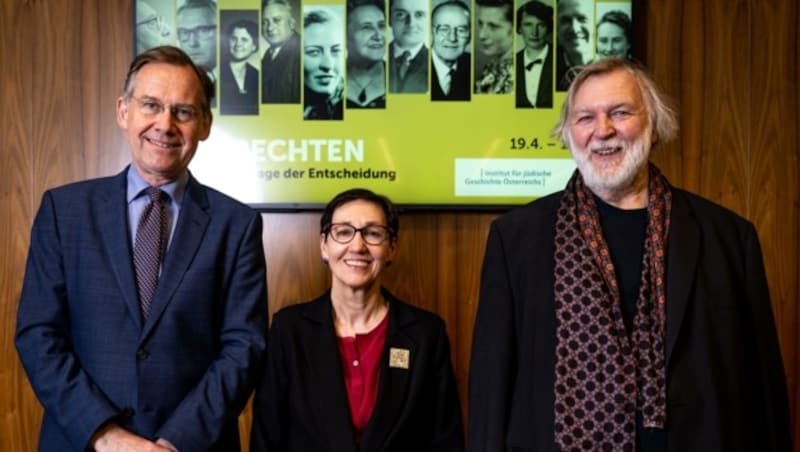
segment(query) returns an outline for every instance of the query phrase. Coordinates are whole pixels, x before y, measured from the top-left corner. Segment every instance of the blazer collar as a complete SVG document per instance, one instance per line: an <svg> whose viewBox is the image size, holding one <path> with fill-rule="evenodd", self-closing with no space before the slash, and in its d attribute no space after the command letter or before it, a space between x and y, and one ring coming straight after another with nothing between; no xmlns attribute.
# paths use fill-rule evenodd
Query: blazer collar
<svg viewBox="0 0 800 452"><path fill-rule="evenodd" d="M121 295L132 320L138 328L142 327L140 310L132 260L132 250L130 240L126 199L127 187L127 166L122 172L109 179L109 187L100 194L101 200L98 207L99 230L102 241L108 249L111 269L120 287Z"/></svg>
<svg viewBox="0 0 800 452"><path fill-rule="evenodd" d="M700 244L700 231L693 211L684 193L678 189L672 188L673 197L667 246L666 281L667 312L665 346L665 363L668 369L673 350L684 318L694 280Z"/></svg>
<svg viewBox="0 0 800 452"><path fill-rule="evenodd" d="M303 368L307 369L309 398L316 403L314 414L317 425L322 427L329 445L328 449L345 452L356 452L353 430L334 326L330 294L329 291L305 306L302 315L313 325L305 331L311 336L303 339L305 362Z"/></svg>
<svg viewBox="0 0 800 452"><path fill-rule="evenodd" d="M413 311L389 292L383 288L383 295L390 303L389 316L389 323L385 347L381 365L377 400L373 413L362 437L361 449L365 451L385 450L384 445L390 441L406 404L410 374L416 367L419 353L417 344L408 328L415 323L416 317ZM393 354L400 355L394 364L391 358Z"/></svg>
<svg viewBox="0 0 800 452"><path fill-rule="evenodd" d="M307 305L302 314L308 321L318 324L309 329L314 336L305 342L305 354L308 358L307 366L317 371L311 372L309 389L316 392L312 397L317 403L316 413L318 425L324 426L331 450L346 452L356 452L354 435L334 327L330 291ZM365 451L380 450L392 434L405 403L410 372L414 368L418 351L417 344L408 333L408 329L416 320L415 312L383 288L382 294L390 303L388 328L385 349L381 359L378 395L372 415L362 437L360 449ZM389 360L391 349L408 352L408 368L391 366Z"/></svg>

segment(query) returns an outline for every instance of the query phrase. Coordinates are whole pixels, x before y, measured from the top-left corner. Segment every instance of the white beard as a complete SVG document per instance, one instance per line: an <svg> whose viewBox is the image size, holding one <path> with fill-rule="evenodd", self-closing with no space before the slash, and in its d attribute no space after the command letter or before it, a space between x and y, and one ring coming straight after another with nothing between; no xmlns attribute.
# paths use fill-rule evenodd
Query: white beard
<svg viewBox="0 0 800 452"><path fill-rule="evenodd" d="M646 169L651 147L651 131L648 126L643 132L640 138L632 142L619 139L600 140L592 141L586 149L575 146L570 140L570 146L573 157L587 187L596 194L622 194L633 188L637 177ZM604 164L590 160L593 154L609 150L621 147L622 159Z"/></svg>

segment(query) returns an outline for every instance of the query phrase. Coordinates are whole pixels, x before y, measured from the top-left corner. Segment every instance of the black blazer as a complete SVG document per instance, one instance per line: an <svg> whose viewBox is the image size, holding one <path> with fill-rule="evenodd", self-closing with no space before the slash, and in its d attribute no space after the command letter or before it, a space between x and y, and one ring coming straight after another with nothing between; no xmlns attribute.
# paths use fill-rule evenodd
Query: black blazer
<svg viewBox="0 0 800 452"><path fill-rule="evenodd" d="M236 83L232 71L228 62L223 62L220 77L221 92L220 101L220 113L223 115L256 115L259 113L258 93L258 70L249 64L246 64L245 79L245 92L241 93Z"/></svg>
<svg viewBox="0 0 800 452"><path fill-rule="evenodd" d="M394 54L394 48L390 42L389 85L389 91L392 93L424 93L428 91L428 74L429 52L428 48L423 45L420 50L409 63L405 78L401 79L399 73L399 66L395 60L400 56Z"/></svg>
<svg viewBox="0 0 800 452"><path fill-rule="evenodd" d="M550 46L544 60L536 98L536 108L553 108L553 57L552 46ZM525 82L524 49L516 53L516 76L515 80L516 88L516 104L517 108L534 108L527 96Z"/></svg>
<svg viewBox="0 0 800 452"><path fill-rule="evenodd" d="M789 451L791 442L786 386L758 239L752 224L729 211L695 195L674 188L667 254L667 317L666 334L667 398L667 439L669 451ZM526 451L554 451L554 375L556 322L554 300L554 224L561 195L560 191L500 217L491 225L483 267L479 306L474 329L470 378L470 415L468 431L468 450L475 452Z"/></svg>
<svg viewBox="0 0 800 452"><path fill-rule="evenodd" d="M274 60L270 60L266 52L262 59L261 74L261 102L267 104L300 103L300 82L301 78L300 69L300 36L295 33L282 45Z"/></svg>
<svg viewBox="0 0 800 452"><path fill-rule="evenodd" d="M408 305L384 290L384 295L390 303L388 329L376 404L371 418L363 434L360 447L356 446L334 327L330 293L325 293L314 301L287 307L275 314L270 330L266 366L253 403L254 416L251 432L251 450L255 452L276 451L297 452L460 451L464 449L461 413L451 361L449 343L443 321L436 315ZM390 367L388 354L391 347L410 351L409 369Z"/></svg>
<svg viewBox="0 0 800 452"><path fill-rule="evenodd" d="M438 73L434 64L431 64L433 71L431 86L431 100L470 100L471 94L471 85L470 81L471 69L471 57L469 52L464 52L458 59L456 63L456 70L451 81L451 89L449 94L445 94L439 84Z"/></svg>

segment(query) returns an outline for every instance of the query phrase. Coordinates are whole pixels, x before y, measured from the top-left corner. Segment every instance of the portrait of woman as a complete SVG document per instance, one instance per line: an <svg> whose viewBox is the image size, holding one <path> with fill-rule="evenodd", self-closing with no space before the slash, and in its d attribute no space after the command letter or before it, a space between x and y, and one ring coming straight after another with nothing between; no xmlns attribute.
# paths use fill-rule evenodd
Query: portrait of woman
<svg viewBox="0 0 800 452"><path fill-rule="evenodd" d="M384 60L386 52L386 21L383 2L376 0L350 0L347 4L348 9L347 32L347 71L346 94L348 108L385 108L386 102L386 65Z"/></svg>
<svg viewBox="0 0 800 452"><path fill-rule="evenodd" d="M343 31L341 17L341 7L332 6L326 8L314 6L304 7L303 56L304 85L303 112L303 118L308 120L315 119L321 119L326 120L343 118L343 110L342 101L343 87L342 70L344 54Z"/></svg>
<svg viewBox="0 0 800 452"><path fill-rule="evenodd" d="M223 47L225 54L221 68L220 81L220 112L224 115L258 115L258 70L248 61L258 51L258 26L256 20L240 19L231 23L227 28L226 35L227 41ZM222 15L230 12L223 10ZM254 18L258 11L253 11Z"/></svg>
<svg viewBox="0 0 800 452"><path fill-rule="evenodd" d="M510 93L514 85L513 54L513 2L509 0L476 0L475 33L477 37L476 43L477 57L475 68L475 93L502 94Z"/></svg>
<svg viewBox="0 0 800 452"><path fill-rule="evenodd" d="M630 58L631 42L631 21L629 15L621 11L616 10L612 10L603 15L597 25L597 55L599 59L610 57Z"/></svg>
<svg viewBox="0 0 800 452"><path fill-rule="evenodd" d="M255 452L463 451L463 426L445 324L439 316L401 301L382 285L383 274L396 256L399 230L398 216L388 198L364 189L351 189L336 195L327 205L321 217L320 250L323 263L331 270L331 287L315 300L283 308L274 315L269 335L266 363L254 399L250 449Z"/></svg>

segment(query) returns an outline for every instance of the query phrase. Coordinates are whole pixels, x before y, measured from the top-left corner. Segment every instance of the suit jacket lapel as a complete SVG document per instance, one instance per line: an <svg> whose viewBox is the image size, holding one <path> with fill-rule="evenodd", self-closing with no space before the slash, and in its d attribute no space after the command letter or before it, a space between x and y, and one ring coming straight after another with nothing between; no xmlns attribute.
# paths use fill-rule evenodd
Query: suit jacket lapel
<svg viewBox="0 0 800 452"><path fill-rule="evenodd" d="M303 342L306 373L309 377L309 399L316 402L314 413L318 425L322 426L327 436L330 450L345 452L356 452L354 436L346 390L333 323L330 295L328 293L308 305L303 314L309 322L307 340Z"/></svg>
<svg viewBox="0 0 800 452"><path fill-rule="evenodd" d="M405 405L410 374L413 372L418 351L415 341L407 334L406 329L415 319L413 312L407 309L390 294L384 290L384 296L390 301L389 322L385 348L380 369L379 392L373 413L362 438L361 450L369 451L382 450L384 445L390 436ZM408 352L408 368L390 366L390 354L392 349Z"/></svg>
<svg viewBox="0 0 800 452"><path fill-rule="evenodd" d="M208 213L208 202L204 188L191 176L188 181L175 231L164 262L149 316L145 324L142 338L146 337L157 321L172 298L175 291L182 281L184 275L199 249L211 218Z"/></svg>
<svg viewBox="0 0 800 452"><path fill-rule="evenodd" d="M697 262L700 243L700 235L698 226L690 207L682 193L673 188L673 199L668 238L667 266L666 283L667 310L665 356L667 368L674 348L691 294Z"/></svg>
<svg viewBox="0 0 800 452"><path fill-rule="evenodd" d="M128 167L110 181L110 187L103 195L97 214L101 239L108 251L111 268L121 289L121 296L129 311L131 318L138 328L142 328L140 309L132 259L132 252L129 229L126 196Z"/></svg>

